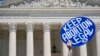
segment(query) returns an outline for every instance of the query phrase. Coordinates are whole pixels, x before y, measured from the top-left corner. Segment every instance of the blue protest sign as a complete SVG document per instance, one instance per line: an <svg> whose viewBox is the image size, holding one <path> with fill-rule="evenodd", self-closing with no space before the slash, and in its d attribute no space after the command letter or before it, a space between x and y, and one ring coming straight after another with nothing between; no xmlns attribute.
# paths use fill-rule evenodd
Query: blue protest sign
<svg viewBox="0 0 100 56"><path fill-rule="evenodd" d="M77 18L73 18L63 25L61 29L61 38L66 45L69 39L70 40L72 41L72 46L80 46L87 43L89 41L94 37L96 29L95 24L94 25L93 21L86 17L75 17Z"/></svg>

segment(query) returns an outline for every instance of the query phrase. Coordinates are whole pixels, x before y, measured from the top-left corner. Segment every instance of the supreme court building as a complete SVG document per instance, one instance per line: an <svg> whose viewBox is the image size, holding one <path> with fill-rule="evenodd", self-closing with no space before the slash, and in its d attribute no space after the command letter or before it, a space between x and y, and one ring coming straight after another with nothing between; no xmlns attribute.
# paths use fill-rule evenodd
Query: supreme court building
<svg viewBox="0 0 100 56"><path fill-rule="evenodd" d="M83 3L82 4L78 2L79 3L71 3L71 1L69 0L35 0L31 2L30 1L32 0L25 2L21 2L24 0L18 1L17 0L11 3L8 2L12 0L7 0L6 3L2 3L4 4L0 6L1 7L0 10L0 56L67 56L68 54L68 49L64 43L62 41L60 37L60 29L64 23L71 19L71 18L79 16L85 16L89 18L95 22L96 26L96 33L93 39L86 44L80 47L73 47L72 52L73 50L73 56L100 56L100 9L99 5L91 6L87 4ZM28 2L30 3L27 3Z"/></svg>

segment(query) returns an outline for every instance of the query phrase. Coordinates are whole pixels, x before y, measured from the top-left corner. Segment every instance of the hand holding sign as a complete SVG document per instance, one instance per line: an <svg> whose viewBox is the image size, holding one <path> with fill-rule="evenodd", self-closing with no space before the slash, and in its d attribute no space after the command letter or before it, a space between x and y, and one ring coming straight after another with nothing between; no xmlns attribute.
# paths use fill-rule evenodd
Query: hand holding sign
<svg viewBox="0 0 100 56"><path fill-rule="evenodd" d="M89 19L90 18L83 17L76 17L78 18L73 18L66 23L65 23L61 29L61 38L66 45L68 41L71 40L72 42L72 46L80 46L86 43L91 39L92 39L95 33L95 24L93 23L94 22Z"/></svg>
<svg viewBox="0 0 100 56"><path fill-rule="evenodd" d="M67 43L67 48L69 49L68 54L68 56L72 56L72 41L69 40Z"/></svg>
<svg viewBox="0 0 100 56"><path fill-rule="evenodd" d="M70 40L67 42L67 46L70 51L72 48L72 42Z"/></svg>

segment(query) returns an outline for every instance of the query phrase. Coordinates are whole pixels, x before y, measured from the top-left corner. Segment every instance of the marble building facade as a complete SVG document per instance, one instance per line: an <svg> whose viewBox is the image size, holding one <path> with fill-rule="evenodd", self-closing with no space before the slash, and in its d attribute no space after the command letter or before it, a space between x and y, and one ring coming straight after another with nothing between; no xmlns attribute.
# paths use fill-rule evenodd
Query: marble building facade
<svg viewBox="0 0 100 56"><path fill-rule="evenodd" d="M41 18L37 17L16 17L16 16L14 17L6 16L2 17L4 16L0 17L0 56L57 56L55 55L60 56L67 56L68 52L68 50L66 46L60 39L60 28L64 23L64 22L68 21L68 20L73 17L39 17ZM74 47L73 50L73 56L98 56L100 55L99 53L100 51L99 46L100 48L99 41L100 43L99 38L100 40L99 35L100 35L99 32L100 25L99 21L100 21L99 19L100 17L94 17L96 16L92 17L93 16L89 17L94 19L91 19L94 21L96 25L97 31L94 38L91 41L84 45L80 47Z"/></svg>

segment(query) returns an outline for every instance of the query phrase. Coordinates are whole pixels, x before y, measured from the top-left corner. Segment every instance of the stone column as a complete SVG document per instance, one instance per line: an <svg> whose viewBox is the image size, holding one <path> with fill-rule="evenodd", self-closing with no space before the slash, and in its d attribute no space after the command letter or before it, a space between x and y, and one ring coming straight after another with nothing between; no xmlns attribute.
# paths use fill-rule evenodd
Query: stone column
<svg viewBox="0 0 100 56"><path fill-rule="evenodd" d="M9 56L16 56L16 24L14 23L9 23L9 29L10 27L9 32Z"/></svg>
<svg viewBox="0 0 100 56"><path fill-rule="evenodd" d="M27 31L26 29L27 33L27 51L26 49L27 53L26 51L27 55L28 56L34 56L34 45L33 41L34 43L33 38L33 28L32 23L26 23Z"/></svg>
<svg viewBox="0 0 100 56"><path fill-rule="evenodd" d="M68 56L68 49L66 44L64 43L62 43L63 47L63 54L62 52L63 56Z"/></svg>
<svg viewBox="0 0 100 56"><path fill-rule="evenodd" d="M97 56L100 56L100 23L98 23L97 26L96 37L96 44L97 52Z"/></svg>
<svg viewBox="0 0 100 56"><path fill-rule="evenodd" d="M81 46L80 49L80 56L87 56L87 49L86 44L85 44Z"/></svg>
<svg viewBox="0 0 100 56"><path fill-rule="evenodd" d="M47 23L42 25L44 25L44 56L51 56L51 47L50 34L50 25Z"/></svg>
<svg viewBox="0 0 100 56"><path fill-rule="evenodd" d="M63 46L62 52L63 56L68 56L69 55L69 51L67 46L68 45L63 42L62 43L62 48ZM61 27L65 24L63 23L61 23L62 26Z"/></svg>

